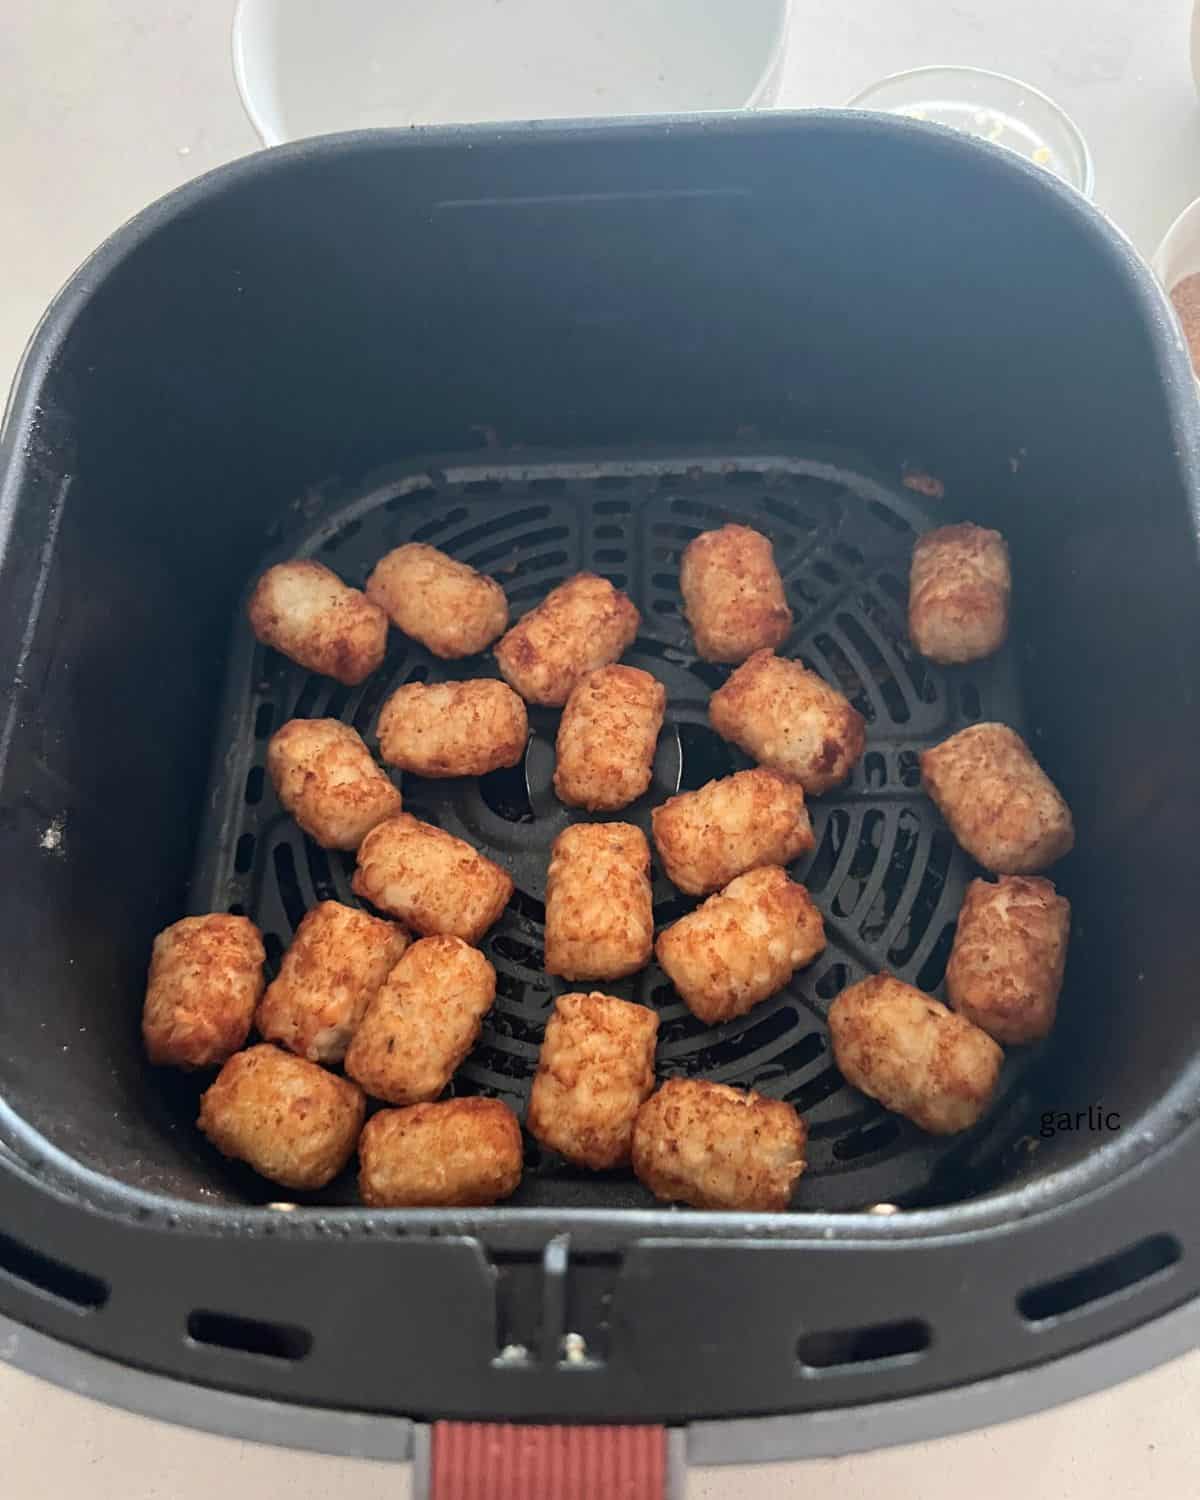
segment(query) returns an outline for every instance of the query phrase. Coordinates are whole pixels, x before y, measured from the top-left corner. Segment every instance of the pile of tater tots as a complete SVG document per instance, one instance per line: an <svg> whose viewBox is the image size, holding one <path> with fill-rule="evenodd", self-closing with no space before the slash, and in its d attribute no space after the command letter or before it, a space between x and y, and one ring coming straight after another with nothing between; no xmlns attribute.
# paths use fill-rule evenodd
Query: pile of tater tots
<svg viewBox="0 0 1200 1500"><path fill-rule="evenodd" d="M698 655L734 668L709 701L710 726L756 765L666 800L651 815L660 867L696 908L654 935L648 838L631 822L573 821L553 843L546 885L544 971L577 987L554 1001L523 1126L541 1146L590 1172L629 1167L655 1197L709 1210L784 1211L805 1168L806 1122L789 1103L698 1078L671 1078L656 1089L657 1012L596 989L657 961L691 1013L712 1025L743 1015L785 986L825 949L822 913L786 868L814 848L806 800L842 785L865 750L865 721L839 690L780 651L794 624L769 539L734 523L696 536L682 553L679 589ZM477 1039L496 994L496 973L479 946L514 894L512 878L489 854L403 810L401 791L355 730L335 719L292 719L270 739L267 768L281 806L318 846L357 853L353 889L363 908L323 900L305 914L272 982L265 984L262 935L245 915L190 916L161 931L153 945L142 1027L153 1064L220 1071L202 1096L198 1126L218 1150L289 1190L321 1189L357 1154L361 1200L373 1206L477 1206L508 1198L522 1180L522 1122L500 1099L442 1096ZM668 695L652 673L619 662L640 628L636 604L604 578L583 572L560 584L512 627L500 584L430 546L412 542L386 555L359 591L313 560L283 562L258 580L247 610L256 637L308 670L354 686L381 666L391 626L448 661L492 651L501 676L399 687L378 714L378 752L385 766L423 778L480 776L523 760L529 704L560 708L553 789L566 807L611 815L646 794ZM972 1128L993 1099L1006 1046L1028 1045L1050 1032L1063 976L1071 908L1042 873L1073 847L1071 812L1020 736L1002 723L976 723L921 754L922 783L962 848L997 879L973 879L961 909L941 1002L884 972L846 987L827 1017L835 1062L847 1082L924 1130L941 1136ZM960 523L921 535L912 555L908 626L914 649L937 664L967 663L994 653L1006 639L1011 578L1007 546L998 532Z"/></svg>

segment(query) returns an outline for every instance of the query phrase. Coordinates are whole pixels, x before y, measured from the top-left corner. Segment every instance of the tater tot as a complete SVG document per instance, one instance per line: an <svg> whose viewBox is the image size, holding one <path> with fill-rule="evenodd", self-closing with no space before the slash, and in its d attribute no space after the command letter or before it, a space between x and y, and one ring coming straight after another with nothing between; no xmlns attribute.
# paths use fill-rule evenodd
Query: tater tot
<svg viewBox="0 0 1200 1500"><path fill-rule="evenodd" d="M406 948L409 935L398 925L333 901L322 901L304 916L283 959L277 978L268 986L254 1018L259 1034L314 1062L339 1064L368 1004Z"/></svg>
<svg viewBox="0 0 1200 1500"><path fill-rule="evenodd" d="M640 614L630 598L605 579L590 573L579 573L557 587L505 634L494 650L502 676L528 703L552 706L564 705L575 685L584 674L616 661L634 640L640 623Z"/></svg>
<svg viewBox="0 0 1200 1500"><path fill-rule="evenodd" d="M403 812L374 827L360 846L352 887L354 893L423 935L446 934L475 945L500 915L512 895L513 883L507 872L464 841Z"/></svg>
<svg viewBox="0 0 1200 1500"><path fill-rule="evenodd" d="M649 846L641 829L626 823L573 824L558 835L553 844L547 882L544 957L545 972L574 980L618 979L637 972L649 962L653 948L653 917Z"/></svg>
<svg viewBox="0 0 1200 1500"><path fill-rule="evenodd" d="M831 1005L828 1020L836 1065L848 1083L932 1134L951 1134L970 1128L979 1120L992 1099L1003 1059L1002 1049L983 1031L921 991L886 974L878 974L843 990Z"/></svg>
<svg viewBox="0 0 1200 1500"><path fill-rule="evenodd" d="M523 1153L520 1125L513 1111L497 1099L470 1097L378 1111L365 1125L359 1141L359 1188L364 1203L371 1207L482 1207L512 1195L522 1177Z"/></svg>
<svg viewBox="0 0 1200 1500"><path fill-rule="evenodd" d="M1071 850L1074 843L1073 821L1067 804L1019 735L1003 723L982 723L966 728L919 756L924 788L941 812L958 842L976 861L996 874L1033 874L1046 869Z"/></svg>
<svg viewBox="0 0 1200 1500"><path fill-rule="evenodd" d="M1011 576L1008 549L1001 533L965 523L936 529L921 536L915 544L911 563L908 614L909 635L915 648L922 655L940 664L962 664L986 657L1000 648L1007 635Z"/></svg>
<svg viewBox="0 0 1200 1500"><path fill-rule="evenodd" d="M557 735L554 789L561 802L593 811L610 811L623 808L644 794L650 785L655 751L666 708L666 689L649 672L622 665L608 665L587 674L576 683L563 711Z"/></svg>
<svg viewBox="0 0 1200 1500"><path fill-rule="evenodd" d="M866 746L864 720L842 694L797 661L783 659L764 649L749 657L710 698L709 717L713 729L763 766L799 781L808 794L821 794L845 781Z"/></svg>
<svg viewBox="0 0 1200 1500"><path fill-rule="evenodd" d="M717 530L703 533L688 544L681 558L680 585L684 608L698 654L711 662L740 663L760 649L774 649L786 639L793 620L769 539L748 527L729 523Z"/></svg>
<svg viewBox="0 0 1200 1500"><path fill-rule="evenodd" d="M283 725L272 737L268 745L267 768L280 803L312 839L324 848L354 850L373 827L402 810L401 792L376 763L357 731L335 719L294 719Z"/></svg>
<svg viewBox="0 0 1200 1500"><path fill-rule="evenodd" d="M635 1115L654 1087L654 1055L659 1019L653 1010L599 993L560 995L547 1025L529 1103L525 1126L536 1139L577 1165L594 1170L605 1170L628 1163Z"/></svg>
<svg viewBox="0 0 1200 1500"><path fill-rule="evenodd" d="M387 615L358 590L345 585L332 570L312 560L296 560L269 568L257 582L248 605L248 618L257 639L313 672L332 677L346 685L357 685L378 668L386 652Z"/></svg>
<svg viewBox="0 0 1200 1500"><path fill-rule="evenodd" d="M699 1209L781 1213L787 1209L794 1185L806 1167L807 1126L791 1104L704 1080L670 1079L642 1106L635 1121L632 1149L633 1170L640 1181L660 1200L682 1202Z"/></svg>
<svg viewBox="0 0 1200 1500"><path fill-rule="evenodd" d="M221 1063L244 1045L264 983L265 950L257 927L244 916L217 913L186 918L164 929L154 939L141 1027L147 1053L152 1063L199 1069Z"/></svg>
<svg viewBox="0 0 1200 1500"><path fill-rule="evenodd" d="M504 591L496 581L431 546L411 542L392 551L379 561L366 583L366 596L385 610L392 623L405 634L425 645L432 654L442 659L456 659L480 653L502 634L508 623L508 607Z"/></svg>
<svg viewBox="0 0 1200 1500"><path fill-rule="evenodd" d="M496 973L484 955L455 936L421 938L407 949L370 1002L345 1054L345 1071L371 1095L399 1106L436 1099L479 1037L482 1020L495 1001Z"/></svg>
<svg viewBox="0 0 1200 1500"><path fill-rule="evenodd" d="M270 1044L259 1044L230 1058L200 1101L199 1128L222 1154L245 1162L261 1175L291 1189L311 1190L323 1187L341 1171L353 1152L363 1121L366 1101L357 1085Z"/></svg>
<svg viewBox="0 0 1200 1500"><path fill-rule="evenodd" d="M654 840L668 877L682 892L702 896L719 889L741 874L760 866L788 864L814 848L814 838L801 784L761 767L711 781L696 791L675 795L651 813Z"/></svg>
<svg viewBox="0 0 1200 1500"><path fill-rule="evenodd" d="M378 724L380 752L384 762L425 778L477 776L517 764L524 754L529 730L524 701L507 685L492 678L431 684L411 683L399 688L383 705Z"/></svg>
<svg viewBox="0 0 1200 1500"><path fill-rule="evenodd" d="M812 962L825 948L823 920L805 888L789 879L784 869L764 866L737 877L722 890L660 934L655 949L659 963L692 1013L711 1025L739 1016L786 985L795 970Z"/></svg>
<svg viewBox="0 0 1200 1500"><path fill-rule="evenodd" d="M1070 905L1049 880L1037 877L1001 877L997 883L976 879L967 888L946 973L946 992L952 1008L1003 1045L1028 1043L1048 1036L1054 1022L1065 966L1070 924Z"/></svg>

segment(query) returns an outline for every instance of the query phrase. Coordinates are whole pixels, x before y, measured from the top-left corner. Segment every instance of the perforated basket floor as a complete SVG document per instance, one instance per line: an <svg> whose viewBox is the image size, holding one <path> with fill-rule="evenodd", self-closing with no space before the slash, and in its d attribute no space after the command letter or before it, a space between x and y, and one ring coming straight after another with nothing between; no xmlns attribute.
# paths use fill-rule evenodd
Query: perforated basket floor
<svg viewBox="0 0 1200 1500"><path fill-rule="evenodd" d="M1000 719L1020 727L1019 700L1008 653L968 669L936 670L913 654L904 631L908 558L915 534L932 523L915 494L818 459L773 455L492 464L487 461L406 472L333 509L311 499L298 504L271 558L314 554L358 587L382 554L407 540L429 542L501 580L516 619L573 572L593 569L630 593L642 611L642 632L624 660L653 672L667 687L669 704L649 794L616 816L650 830L650 808L667 796L751 764L707 728L706 701L730 670L697 660L679 606L680 551L696 533L734 519L770 535L797 623L782 653L798 657L842 689L868 721L867 751L845 788L810 803L817 848L793 868L824 912L827 952L780 993L735 1022L712 1028L691 1017L657 966L606 988L660 1012L659 1075L704 1077L787 1098L810 1123L810 1164L794 1198L795 1207L839 1209L949 1201L981 1188L1023 1132L1030 1053L1009 1053L997 1104L978 1130L947 1142L931 1139L845 1085L833 1065L824 1017L845 984L882 968L938 993L964 886L975 872L920 789L917 752L975 719ZM498 675L490 655L447 665L393 630L384 667L355 690L307 673L254 641L238 621L207 825L190 900L192 910L244 910L264 931L271 974L306 910L321 898L357 904L350 887L354 856L326 852L304 837L277 803L264 769L267 738L290 717L337 717L356 727L374 750L378 709L405 682ZM517 893L483 946L498 974L498 997L480 1041L450 1086L454 1093L493 1093L523 1112L552 996L574 987L541 972L545 877L552 840L578 814L559 805L551 786L557 711L533 708L525 763L475 781L402 780L407 809L472 842L511 871ZM513 1203L614 1208L650 1206L651 1199L629 1173L583 1174L528 1142L525 1179ZM214 1178L230 1196L261 1202L280 1196L267 1184L210 1152ZM654 868L655 924L666 925L694 907ZM162 1078L167 1107L190 1127L201 1081ZM352 1173L321 1194L323 1203L355 1202Z"/></svg>

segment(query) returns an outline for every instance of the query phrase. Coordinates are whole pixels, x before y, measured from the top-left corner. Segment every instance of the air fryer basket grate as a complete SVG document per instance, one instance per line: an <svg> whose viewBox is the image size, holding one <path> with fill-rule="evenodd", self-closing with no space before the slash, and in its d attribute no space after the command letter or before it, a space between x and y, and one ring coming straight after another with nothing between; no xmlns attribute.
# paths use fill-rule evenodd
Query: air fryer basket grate
<svg viewBox="0 0 1200 1500"><path fill-rule="evenodd" d="M1009 652L967 669L938 670L914 655L904 630L908 557L915 534L933 523L914 495L861 472L810 458L773 455L495 464L477 461L406 472L333 509L312 497L293 508L296 526L276 554L317 556L358 587L384 552L408 540L426 541L500 579L516 619L573 572L593 569L630 593L642 612L642 631L624 660L652 671L667 687L669 703L649 794L616 816L650 830L650 809L666 796L751 764L708 729L707 698L730 671L697 659L679 605L680 550L699 532L733 519L770 535L796 620L782 653L799 657L843 690L868 721L867 750L846 787L810 803L817 847L791 871L808 886L825 917L829 948L783 991L735 1022L709 1028L690 1015L657 965L605 989L654 1007L660 1014L659 1075L707 1077L793 1101L810 1123L810 1164L794 1202L813 1209L858 1209L878 1202L931 1203L977 1191L1023 1133L1031 1052L1009 1054L995 1108L976 1132L937 1142L844 1085L833 1064L824 1016L842 986L883 967L930 992L939 989L964 887L974 870L920 790L917 751L975 720L997 718L1021 727L1019 699ZM271 973L307 909L323 898L358 904L350 889L354 856L321 850L280 810L264 768L269 734L289 717L337 717L357 728L373 749L380 705L401 683L498 674L491 656L444 664L393 630L384 666L357 689L311 675L255 642L239 616L210 807L192 894L191 909L245 911L264 931ZM523 1113L552 996L576 987L542 973L545 877L552 840L579 813L559 805L551 786L557 711L534 708L524 764L474 781L403 780L406 809L472 842L509 869L516 884L513 900L482 946L498 972L498 997L480 1041L451 1084L452 1092L496 1094ZM515 1204L618 1208L647 1207L651 1199L629 1174L584 1174L528 1142L525 1179ZM214 1154L214 1166L234 1196L262 1202L279 1193ZM655 926L673 921L697 904L672 887L655 864ZM191 1123L199 1083L163 1077L167 1105ZM320 1196L325 1203L355 1202L349 1173Z"/></svg>

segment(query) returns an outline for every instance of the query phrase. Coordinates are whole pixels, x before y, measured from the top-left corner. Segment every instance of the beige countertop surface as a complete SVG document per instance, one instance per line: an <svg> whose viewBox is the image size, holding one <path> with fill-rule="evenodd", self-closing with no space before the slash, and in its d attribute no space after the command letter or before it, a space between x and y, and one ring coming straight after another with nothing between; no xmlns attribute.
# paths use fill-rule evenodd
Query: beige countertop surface
<svg viewBox="0 0 1200 1500"><path fill-rule="evenodd" d="M173 186L257 147L231 81L228 39L232 0L0 0L0 171L9 203L0 254L0 387L7 382L34 325L51 296L87 253L126 218ZM1200 109L1186 63L1189 0L797 0L780 105L837 104L880 75L926 62L969 62L1022 76L1065 103L1087 134L1097 162L1097 199L1147 255L1180 209L1200 191ZM1200 1493L1200 1459L1193 1434L1200 1397L1199 1352L1101 1394L1023 1420L957 1437L838 1460L691 1471L686 1494L696 1500L891 1496L929 1499L1026 1495L1036 1500L1094 1500L1097 1495L1174 1500ZM105 1407L0 1364L0 1494L7 1500L80 1496L90 1500L208 1500L216 1490L226 1500L400 1500L411 1492L408 1467L324 1457L210 1436Z"/></svg>

